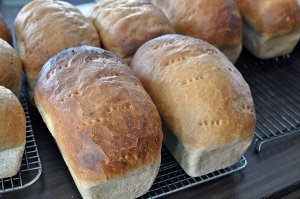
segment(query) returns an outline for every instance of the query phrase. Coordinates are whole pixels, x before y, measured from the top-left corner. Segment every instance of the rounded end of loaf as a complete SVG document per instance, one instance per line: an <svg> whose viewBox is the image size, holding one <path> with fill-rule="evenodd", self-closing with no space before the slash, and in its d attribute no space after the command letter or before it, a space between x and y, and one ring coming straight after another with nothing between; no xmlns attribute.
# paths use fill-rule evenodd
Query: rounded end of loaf
<svg viewBox="0 0 300 199"><path fill-rule="evenodd" d="M0 153L4 154L6 150L12 150L6 154L14 154L15 149L19 147L24 148L25 144L26 130L26 123L25 114L21 104L16 96L8 89L0 85L0 138L1 136L0 143ZM11 159L15 157L14 155L11 155Z"/></svg>

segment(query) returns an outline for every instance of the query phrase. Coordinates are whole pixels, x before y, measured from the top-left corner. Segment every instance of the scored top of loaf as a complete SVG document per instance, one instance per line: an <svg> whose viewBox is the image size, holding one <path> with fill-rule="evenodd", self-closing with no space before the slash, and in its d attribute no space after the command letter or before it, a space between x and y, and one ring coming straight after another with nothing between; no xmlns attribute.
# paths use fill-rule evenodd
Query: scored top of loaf
<svg viewBox="0 0 300 199"><path fill-rule="evenodd" d="M233 0L194 0L152 0L152 2L163 10L174 27L177 33L191 36L202 39L206 41L220 49L227 47L237 46L241 44L242 36L242 20L237 6Z"/></svg>
<svg viewBox="0 0 300 199"><path fill-rule="evenodd" d="M50 131L56 140L66 162L74 177L83 184L93 184L126 174L126 172L141 169L153 163L159 157L162 143L162 134L160 117L153 103L139 81L122 59L111 53L99 48L84 46L65 50L50 59L42 68L35 92L35 102Z"/></svg>
<svg viewBox="0 0 300 199"><path fill-rule="evenodd" d="M141 81L144 87L150 95L162 117L168 126L182 142L188 149L203 150L210 150L241 141L252 139L255 125L255 113L253 101L249 87L239 72L232 64L218 49L204 41L190 37L181 35L165 35L152 40L142 45L136 53L132 61L131 66L137 76Z"/></svg>
<svg viewBox="0 0 300 199"><path fill-rule="evenodd" d="M32 1L23 7L15 19L14 26L17 39L17 43L24 66L28 80L32 84L38 78L39 72L43 65L49 58L58 53L65 48L84 45L99 46L100 44L99 37L95 28L89 20L74 6L66 2L50 0L35 0L37 1Z"/></svg>
<svg viewBox="0 0 300 199"><path fill-rule="evenodd" d="M104 48L113 52L114 52L125 59L129 63L136 50L145 42L153 38L166 34L174 33L174 30L167 18L162 11L151 4L149 0L117 0L119 1L111 0L103 0L94 7L90 17L99 32Z"/></svg>
<svg viewBox="0 0 300 199"><path fill-rule="evenodd" d="M298 5L296 0L267 0L269 1L263 0L235 0L239 7L241 13L247 22L259 33L263 35L270 36L274 36L283 34L288 33L300 28L300 6Z"/></svg>
<svg viewBox="0 0 300 199"><path fill-rule="evenodd" d="M8 89L0 85L0 142L0 151L17 147L23 146L25 145L26 127L26 123L25 114L21 104L16 96Z"/></svg>
<svg viewBox="0 0 300 199"><path fill-rule="evenodd" d="M18 54L13 47L9 45L6 41L0 38L0 85L1 85L11 90L14 94L18 96L19 95L21 91L22 71L22 65L21 60Z"/></svg>
<svg viewBox="0 0 300 199"><path fill-rule="evenodd" d="M5 22L1 13L0 14L0 38L4 39L6 41L11 44L12 44L12 39L11 34L9 28Z"/></svg>

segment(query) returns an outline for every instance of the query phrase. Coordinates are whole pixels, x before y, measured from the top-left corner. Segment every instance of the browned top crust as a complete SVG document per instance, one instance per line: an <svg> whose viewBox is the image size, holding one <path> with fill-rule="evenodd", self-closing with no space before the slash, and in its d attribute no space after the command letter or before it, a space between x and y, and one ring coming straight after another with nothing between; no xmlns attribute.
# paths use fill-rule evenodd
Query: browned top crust
<svg viewBox="0 0 300 199"><path fill-rule="evenodd" d="M252 139L255 126L255 113L253 101L249 87L239 72L232 64L218 49L204 41L190 37L181 35L165 35L149 41L142 45L138 50L134 56L131 65L133 70L153 100L162 118L176 135L182 141L184 146L192 150L197 150L208 151L241 141Z"/></svg>
<svg viewBox="0 0 300 199"><path fill-rule="evenodd" d="M0 143L0 151L25 145L26 127L25 113L17 97L8 89L0 85L0 138L1 136Z"/></svg>
<svg viewBox="0 0 300 199"><path fill-rule="evenodd" d="M4 39L6 41L10 44L12 44L12 39L11 34L9 28L5 22L4 21L2 14L0 12L0 38Z"/></svg>
<svg viewBox="0 0 300 199"><path fill-rule="evenodd" d="M77 179L84 184L95 184L105 180L124 175L126 172L138 169L142 169L159 158L162 142L162 134L160 117L151 99L125 62L120 58L110 52L97 48L84 46L65 50L50 59L42 68L35 92L35 102L50 131L55 138L67 164L73 171Z"/></svg>
<svg viewBox="0 0 300 199"><path fill-rule="evenodd" d="M82 15L80 11L72 5L66 2L50 0L36 0L29 3L21 9L15 20L14 25L20 53L24 66L29 81L34 81L38 78L39 72L43 65L48 59L62 50L69 47L84 45L99 46L100 42L96 29L88 19Z"/></svg>
<svg viewBox="0 0 300 199"><path fill-rule="evenodd" d="M242 34L242 20L237 6L233 0L160 0L152 0L152 2L163 10L173 25L177 33L191 36L202 39L206 41L220 49L227 47L237 46L241 44Z"/></svg>
<svg viewBox="0 0 300 199"><path fill-rule="evenodd" d="M7 42L0 38L0 85L1 85L11 90L14 94L18 96L19 95L21 91L22 71L22 65L21 60L18 54L14 49L14 48L7 43Z"/></svg>
<svg viewBox="0 0 300 199"><path fill-rule="evenodd" d="M274 36L283 34L288 33L300 28L300 9L298 4L296 0L239 0L235 0L239 7L241 13L245 19L256 31L262 35L270 36Z"/></svg>
<svg viewBox="0 0 300 199"><path fill-rule="evenodd" d="M98 31L102 40L102 44L106 49L116 53L122 57L127 61L130 62L136 50L145 42L154 38L166 34L173 33L175 31L162 11L151 4L149 0L104 0L95 6L90 17Z"/></svg>

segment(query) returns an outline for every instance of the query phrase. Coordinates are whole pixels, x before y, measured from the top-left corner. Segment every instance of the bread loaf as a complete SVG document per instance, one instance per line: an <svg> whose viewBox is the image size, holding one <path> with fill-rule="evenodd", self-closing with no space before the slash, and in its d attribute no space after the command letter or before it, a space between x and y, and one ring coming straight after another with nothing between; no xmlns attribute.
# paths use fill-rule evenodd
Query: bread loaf
<svg viewBox="0 0 300 199"><path fill-rule="evenodd" d="M132 61L131 66L135 74L141 81L145 89L149 93L157 108L163 120L167 125L171 131L164 134L164 142L166 146L183 168L187 174L194 177L203 175L232 165L237 162L249 146L252 140L255 126L255 111L249 87L239 72L225 56L217 49L208 43L201 40L186 36L178 35L165 35L149 41L142 45L135 54Z"/></svg>
<svg viewBox="0 0 300 199"><path fill-rule="evenodd" d="M15 95L19 96L19 95L21 91L22 73L22 65L21 60L17 52L5 41L0 38L0 85L1 85L11 90Z"/></svg>
<svg viewBox="0 0 300 199"><path fill-rule="evenodd" d="M204 40L217 47L228 57L230 61L235 62L239 56L242 48L242 20L237 6L234 0L158 0L152 0L153 4L162 9L174 27L176 32L180 34L187 35Z"/></svg>
<svg viewBox="0 0 300 199"><path fill-rule="evenodd" d="M90 17L98 31L102 40L104 48L113 52L124 58L129 64L137 48L147 41L165 34L174 33L174 30L166 17L162 11L151 4L149 0L103 0L94 7Z"/></svg>
<svg viewBox="0 0 300 199"><path fill-rule="evenodd" d="M0 179L13 176L17 174L20 168L25 146L26 138L26 123L24 111L17 97L8 89L0 85L0 138Z"/></svg>
<svg viewBox="0 0 300 199"><path fill-rule="evenodd" d="M11 44L12 44L12 39L11 34L9 28L5 22L1 13L0 14L0 38L1 38Z"/></svg>
<svg viewBox="0 0 300 199"><path fill-rule="evenodd" d="M244 46L256 56L259 58L266 59L286 54L291 52L299 41L300 35L300 7L296 0L271 0L267 1L263 0L235 0L238 4L241 13L244 19L243 34L243 40Z"/></svg>
<svg viewBox="0 0 300 199"><path fill-rule="evenodd" d="M98 46L101 44L96 30L90 21L80 13L80 11L72 5L66 2L50 0L35 0L24 6L18 14L15 20L14 24L17 41L17 43L29 84L29 92L32 98L35 83L39 74L39 72L45 62L51 57L55 55L65 48L84 45Z"/></svg>
<svg viewBox="0 0 300 199"><path fill-rule="evenodd" d="M84 46L65 50L50 59L43 67L35 91L35 99L36 105L52 135L55 139L66 163L83 198L125 198L134 198L146 193L152 184L158 172L160 164L160 153L162 142L162 134L160 117L150 97L143 88L139 80L135 77L130 69L122 59L107 51L97 48Z"/></svg>

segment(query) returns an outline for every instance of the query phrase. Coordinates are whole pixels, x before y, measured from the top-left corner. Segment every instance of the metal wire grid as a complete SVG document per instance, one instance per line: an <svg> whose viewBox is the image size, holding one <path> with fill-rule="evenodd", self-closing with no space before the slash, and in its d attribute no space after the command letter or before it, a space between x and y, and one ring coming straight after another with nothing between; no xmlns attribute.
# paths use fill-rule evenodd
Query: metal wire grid
<svg viewBox="0 0 300 199"><path fill-rule="evenodd" d="M209 174L199 177L194 178L187 175L177 162L171 155L163 145L162 152L162 159L160 169L154 183L149 191L139 199L156 198L170 194L199 184L219 178L235 172L240 170L246 167L247 161L243 155L239 162L232 166L224 169L219 170Z"/></svg>
<svg viewBox="0 0 300 199"><path fill-rule="evenodd" d="M30 117L27 104L25 97L21 94L20 101L24 110L26 118L26 144L20 170L17 175L9 178L0 179L0 195L4 193L10 192L22 189L27 187L31 185L38 180L42 172L42 167L41 162L36 143L32 128Z"/></svg>
<svg viewBox="0 0 300 199"><path fill-rule="evenodd" d="M300 133L300 62L297 63L296 59L297 55L293 54L278 58L262 61L250 56L244 56L245 58L241 60L238 64L241 70L245 75L245 80L249 83L252 93L255 105L257 117L257 121L255 133L256 137L255 144L255 150L259 152L262 148L262 145L268 142L293 134Z"/></svg>

